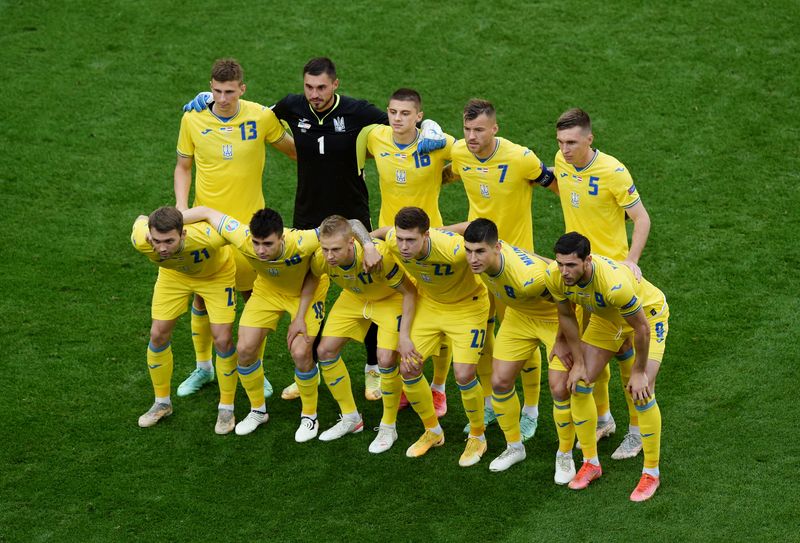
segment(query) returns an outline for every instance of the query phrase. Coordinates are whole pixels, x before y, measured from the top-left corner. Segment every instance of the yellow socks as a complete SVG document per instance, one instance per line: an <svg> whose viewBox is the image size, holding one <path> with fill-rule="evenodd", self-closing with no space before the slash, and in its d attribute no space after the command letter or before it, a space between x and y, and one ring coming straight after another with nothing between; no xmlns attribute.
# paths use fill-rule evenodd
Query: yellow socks
<svg viewBox="0 0 800 543"><path fill-rule="evenodd" d="M432 393L427 380L423 374L419 374L421 375L410 380L402 379L402 386L411 406L421 419L426 429L433 428L438 425L438 420L435 413L433 405Z"/></svg>
<svg viewBox="0 0 800 543"><path fill-rule="evenodd" d="M553 417L556 427L559 440L559 451L563 453L568 453L572 450L575 438L575 426L573 425L570 400L560 401L553 399Z"/></svg>
<svg viewBox="0 0 800 543"><path fill-rule="evenodd" d="M598 376L594 383L593 395L596 407L597 414L600 415L608 413L610 409L609 389L610 373L610 367L607 363L602 371Z"/></svg>
<svg viewBox="0 0 800 543"><path fill-rule="evenodd" d="M381 423L388 426L395 425L399 406L403 383L397 366L390 368L379 368L380 376L380 387L382 396L383 408L383 413Z"/></svg>
<svg viewBox="0 0 800 543"><path fill-rule="evenodd" d="M264 375L262 362L259 358L255 363L247 367L239 365L237 368L239 374L239 378L251 404L251 409L256 410L261 410L265 405L263 390L263 385Z"/></svg>
<svg viewBox="0 0 800 543"><path fill-rule="evenodd" d="M510 391L503 393L493 393L492 400L492 406L497 416L498 422L503 432L508 443L514 443L521 442L520 423L520 403L514 387Z"/></svg>
<svg viewBox="0 0 800 543"><path fill-rule="evenodd" d="M216 374L220 392L220 404L233 405L238 381L237 371L238 359L238 355L234 346L229 353L221 353L217 350L217 355Z"/></svg>
<svg viewBox="0 0 800 543"><path fill-rule="evenodd" d="M539 402L541 387L541 354L537 348L530 359L525 362L521 372L521 377L523 392L524 404L527 406L538 406Z"/></svg>
<svg viewBox="0 0 800 543"><path fill-rule="evenodd" d="M319 364L323 374L324 380L332 395L339 405L340 410L343 415L355 413L357 410L352 390L350 376L341 356L331 360L320 360Z"/></svg>
<svg viewBox="0 0 800 543"><path fill-rule="evenodd" d="M576 392L571 395L571 409L575 432L581 445L585 459L597 457L596 429L597 425L597 412L591 388L582 380L577 384Z"/></svg>
<svg viewBox="0 0 800 543"><path fill-rule="evenodd" d="M156 398L166 398L170 396L171 380L173 369L173 356L171 348L171 341L165 345L160 347L155 347L149 342L147 352L147 363Z"/></svg>
<svg viewBox="0 0 800 543"><path fill-rule="evenodd" d="M475 436L479 436L483 435L485 429L484 424L484 402L482 390L476 377L472 381L464 385L458 384L461 393L462 403L470 425L470 435Z"/></svg>
<svg viewBox="0 0 800 543"><path fill-rule="evenodd" d="M301 414L307 416L311 417L315 416L317 412L318 396L318 382L317 378L319 370L315 364L311 370L307 372L302 372L295 368L295 376L294 380L298 387L302 406Z"/></svg>
<svg viewBox="0 0 800 543"><path fill-rule="evenodd" d="M445 385L451 364L451 349L450 340L446 338L445 342L441 345L439 353L431 357L434 369L433 376L433 384L439 386Z"/></svg>
<svg viewBox="0 0 800 543"><path fill-rule="evenodd" d="M492 395L492 374L493 352L495 324L495 318L491 318L487 322L486 334L482 351L480 358L478 362L476 371L482 390L483 399L489 399Z"/></svg>
<svg viewBox="0 0 800 543"><path fill-rule="evenodd" d="M213 342L209 318L208 314L206 310L198 310L192 304L191 309L191 334L196 356L196 362L210 362L212 359L212 352Z"/></svg>
<svg viewBox="0 0 800 543"><path fill-rule="evenodd" d="M659 463L661 428L661 415L654 393L644 405L636 405L636 409L639 414L639 425L641 433L644 456L644 468L657 468Z"/></svg>
<svg viewBox="0 0 800 543"><path fill-rule="evenodd" d="M617 356L624 393L629 413L629 424L632 426L638 426L638 412L633 402L632 398L627 390L627 385L630 378L632 366L635 360L634 353L634 349L630 349L625 353Z"/></svg>

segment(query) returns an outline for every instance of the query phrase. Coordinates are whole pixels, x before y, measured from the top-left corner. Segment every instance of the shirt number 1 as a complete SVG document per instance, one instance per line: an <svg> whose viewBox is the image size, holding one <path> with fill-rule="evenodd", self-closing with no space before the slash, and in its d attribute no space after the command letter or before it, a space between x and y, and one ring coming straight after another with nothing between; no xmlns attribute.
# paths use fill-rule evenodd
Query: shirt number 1
<svg viewBox="0 0 800 543"><path fill-rule="evenodd" d="M324 136L322 136L317 139L317 140L319 144L319 153L322 155L324 155Z"/></svg>

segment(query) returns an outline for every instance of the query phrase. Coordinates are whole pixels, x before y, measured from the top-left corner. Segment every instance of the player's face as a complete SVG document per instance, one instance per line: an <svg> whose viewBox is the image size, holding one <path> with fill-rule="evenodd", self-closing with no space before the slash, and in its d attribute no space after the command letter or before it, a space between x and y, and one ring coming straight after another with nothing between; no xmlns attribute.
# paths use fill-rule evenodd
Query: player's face
<svg viewBox="0 0 800 543"><path fill-rule="evenodd" d="M591 151L591 147L593 140L593 135L590 131L585 130L581 127L577 126L557 131L557 141L560 149L565 159L568 163L578 167L583 167L587 165L590 160Z"/></svg>
<svg viewBox="0 0 800 543"><path fill-rule="evenodd" d="M482 158L489 156L494 150L495 143L494 138L498 130L495 117L492 117L482 114L472 120L464 120L464 137L466 141L468 149L474 154Z"/></svg>
<svg viewBox="0 0 800 543"><path fill-rule="evenodd" d="M492 274L496 274L499 270L499 243L494 246L484 242L478 242L474 243L465 241L465 247L467 260L473 273L478 274L486 272Z"/></svg>
<svg viewBox="0 0 800 543"><path fill-rule="evenodd" d="M404 229L396 228L396 238L399 251L402 257L407 260L422 258L427 247L427 242L429 235L427 231L423 233L416 229Z"/></svg>
<svg viewBox="0 0 800 543"><path fill-rule="evenodd" d="M332 79L326 72L319 75L304 74L304 93L307 100L316 111L323 111L332 105L334 94L339 85L339 79Z"/></svg>
<svg viewBox="0 0 800 543"><path fill-rule="evenodd" d="M354 242L353 237L339 234L332 234L334 235L320 237L320 243L325 261L331 266L348 266L352 264L354 260Z"/></svg>
<svg viewBox="0 0 800 543"><path fill-rule="evenodd" d="M423 117L423 112L418 110L417 105L412 101L390 100L387 111L391 127L396 136L407 136L414 133L416 129L416 123L421 121Z"/></svg>
<svg viewBox="0 0 800 543"><path fill-rule="evenodd" d="M588 280L591 268L591 254L584 260L581 259L574 253L566 255L557 253L556 256L558 267L566 286L573 286L580 282Z"/></svg>
<svg viewBox="0 0 800 543"><path fill-rule="evenodd" d="M267 261L276 260L282 251L283 245L283 236L276 233L274 233L264 238L252 237L253 248L256 255L260 260Z"/></svg>
<svg viewBox="0 0 800 543"><path fill-rule="evenodd" d="M235 81L218 82L212 79L210 84L214 102L215 102L215 112L224 116L233 115L237 112L239 98L244 94L246 87L243 83Z"/></svg>
<svg viewBox="0 0 800 543"><path fill-rule="evenodd" d="M186 230L180 231L175 229L165 233L159 232L154 229L150 229L150 241L154 250L159 256L163 260L170 258L176 254L180 249L185 238L186 234Z"/></svg>

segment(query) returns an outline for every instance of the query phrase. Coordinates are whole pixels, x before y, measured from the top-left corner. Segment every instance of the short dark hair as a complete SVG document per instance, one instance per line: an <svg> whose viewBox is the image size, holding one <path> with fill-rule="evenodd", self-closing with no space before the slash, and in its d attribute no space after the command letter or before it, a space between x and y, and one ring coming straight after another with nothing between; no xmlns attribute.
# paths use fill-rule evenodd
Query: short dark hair
<svg viewBox="0 0 800 543"><path fill-rule="evenodd" d="M418 207L403 207L397 214L395 218L395 227L404 230L418 229L422 234L430 229L430 220L425 211Z"/></svg>
<svg viewBox="0 0 800 543"><path fill-rule="evenodd" d="M249 226L251 235L258 238L266 238L273 234L282 235L284 226L282 218L278 212L269 208L265 208L256 212L252 217Z"/></svg>
<svg viewBox="0 0 800 543"><path fill-rule="evenodd" d="M591 245L589 239L577 232L570 232L561 236L557 241L554 248L555 254L569 255L574 253L580 260L585 260L591 252Z"/></svg>
<svg viewBox="0 0 800 543"><path fill-rule="evenodd" d="M324 73L331 77L334 81L337 77L336 69L335 65L331 59L327 57L317 57L309 60L303 68L303 75L307 74L315 76L320 75Z"/></svg>
<svg viewBox="0 0 800 543"><path fill-rule="evenodd" d="M173 206L164 206L157 209L150 214L148 218L148 228L163 234L176 230L180 233L183 231L183 214Z"/></svg>
<svg viewBox="0 0 800 543"><path fill-rule="evenodd" d="M211 79L220 82L235 81L239 83L243 83L243 69L237 60L232 58L224 58L222 59L217 59L212 66Z"/></svg>
<svg viewBox="0 0 800 543"><path fill-rule="evenodd" d="M475 243L479 243L484 242L490 245L495 245L499 239L497 225L492 221L485 218L479 218L472 221L467 227L464 233L464 238L466 242Z"/></svg>
<svg viewBox="0 0 800 543"><path fill-rule="evenodd" d="M496 117L496 112L492 103L486 100L474 98L469 100L464 109L463 114L464 120L468 120L470 121L475 119L479 116L483 114L491 118Z"/></svg>
<svg viewBox="0 0 800 543"><path fill-rule="evenodd" d="M588 113L579 108L572 108L561 114L556 123L556 130L562 130L571 128L577 126L582 128L586 132L592 132L592 127L591 120Z"/></svg>
<svg viewBox="0 0 800 543"><path fill-rule="evenodd" d="M422 106L422 100L420 94L416 90L408 88L399 88L391 95L390 100L409 101L414 103L418 110L421 110Z"/></svg>

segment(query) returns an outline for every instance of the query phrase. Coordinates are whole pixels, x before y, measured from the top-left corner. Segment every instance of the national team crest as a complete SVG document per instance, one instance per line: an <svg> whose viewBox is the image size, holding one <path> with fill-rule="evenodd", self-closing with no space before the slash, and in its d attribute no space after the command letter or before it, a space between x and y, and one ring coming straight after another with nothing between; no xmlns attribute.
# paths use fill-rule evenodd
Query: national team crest
<svg viewBox="0 0 800 543"><path fill-rule="evenodd" d="M274 268L270 268L269 267L268 272L271 276L275 277L279 276L279 270Z"/></svg>
<svg viewBox="0 0 800 543"><path fill-rule="evenodd" d="M486 198L490 198L489 186L486 184L480 184L480 192L482 197Z"/></svg>
<svg viewBox="0 0 800 543"><path fill-rule="evenodd" d="M406 184L406 171L404 170L399 169L397 170L396 171L396 183L399 184Z"/></svg>
<svg viewBox="0 0 800 543"><path fill-rule="evenodd" d="M227 160L231 160L233 157L233 146L230 144L224 144L222 147L222 151L223 159Z"/></svg>
<svg viewBox="0 0 800 543"><path fill-rule="evenodd" d="M431 282L431 278L430 275L425 274L421 274L421 279L425 282Z"/></svg>
<svg viewBox="0 0 800 543"><path fill-rule="evenodd" d="M226 231L231 232L235 231L239 226L240 224L237 220L233 219L231 219L226 223L225 228Z"/></svg>
<svg viewBox="0 0 800 543"><path fill-rule="evenodd" d="M575 192L571 192L570 197L571 204L573 207L578 208L579 206L579 194Z"/></svg>
<svg viewBox="0 0 800 543"><path fill-rule="evenodd" d="M335 132L345 132L345 122L343 117L335 117L333 120L334 128Z"/></svg>

